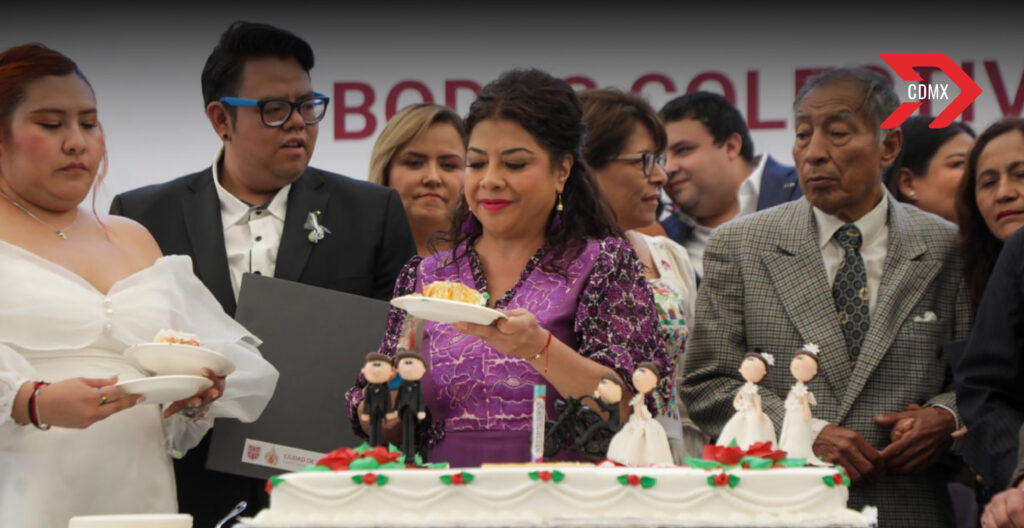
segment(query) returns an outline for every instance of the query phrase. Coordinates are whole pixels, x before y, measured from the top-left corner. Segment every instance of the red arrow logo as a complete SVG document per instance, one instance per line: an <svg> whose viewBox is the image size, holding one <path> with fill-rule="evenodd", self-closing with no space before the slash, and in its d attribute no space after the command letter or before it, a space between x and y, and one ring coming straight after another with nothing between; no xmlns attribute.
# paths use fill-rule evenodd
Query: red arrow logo
<svg viewBox="0 0 1024 528"><path fill-rule="evenodd" d="M923 82L923 78L913 69L917 67L932 67L941 69L962 92L930 123L929 128L943 128L950 125L982 92L981 88L951 59L946 54L881 54L880 56L903 80ZM880 125L884 130L898 127L915 111L921 106L922 102L904 102Z"/></svg>

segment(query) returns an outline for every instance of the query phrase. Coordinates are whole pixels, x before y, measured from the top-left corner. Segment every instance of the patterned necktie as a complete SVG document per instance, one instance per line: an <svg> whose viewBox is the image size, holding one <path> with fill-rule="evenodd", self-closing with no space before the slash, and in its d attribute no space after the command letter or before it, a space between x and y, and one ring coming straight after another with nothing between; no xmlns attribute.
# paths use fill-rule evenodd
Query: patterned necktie
<svg viewBox="0 0 1024 528"><path fill-rule="evenodd" d="M854 224L845 224L832 236L843 249L843 258L833 284L833 294L840 323L851 358L856 361L870 324L869 315L869 295L867 284L866 268L859 252L862 242L862 234Z"/></svg>

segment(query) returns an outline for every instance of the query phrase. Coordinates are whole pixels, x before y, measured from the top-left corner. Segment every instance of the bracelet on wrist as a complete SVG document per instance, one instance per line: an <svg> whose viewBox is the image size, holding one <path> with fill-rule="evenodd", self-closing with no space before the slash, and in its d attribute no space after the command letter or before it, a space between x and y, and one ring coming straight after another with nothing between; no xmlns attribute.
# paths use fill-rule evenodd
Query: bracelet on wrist
<svg viewBox="0 0 1024 528"><path fill-rule="evenodd" d="M548 372L549 356L548 352L552 339L552 333L549 331L547 331L547 335L546 342L543 348L534 356L529 359L534 360L539 360L543 356L545 359L545 364L543 370L544 374Z"/></svg>
<svg viewBox="0 0 1024 528"><path fill-rule="evenodd" d="M37 429L45 431L51 429L50 425L43 423L40 415L38 403L38 394L40 389L44 386L49 385L49 383L42 381L37 381L33 383L33 390L28 402L29 417L31 422Z"/></svg>

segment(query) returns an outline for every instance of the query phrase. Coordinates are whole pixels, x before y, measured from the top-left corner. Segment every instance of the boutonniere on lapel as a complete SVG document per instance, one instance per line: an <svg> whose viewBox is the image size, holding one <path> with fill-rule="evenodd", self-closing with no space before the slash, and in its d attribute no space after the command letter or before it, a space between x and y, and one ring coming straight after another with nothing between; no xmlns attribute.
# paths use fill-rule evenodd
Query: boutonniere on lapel
<svg viewBox="0 0 1024 528"><path fill-rule="evenodd" d="M304 227L305 229L309 229L308 238L311 243L316 244L323 239L326 235L331 234L331 230L320 224L320 219L321 211L309 211Z"/></svg>

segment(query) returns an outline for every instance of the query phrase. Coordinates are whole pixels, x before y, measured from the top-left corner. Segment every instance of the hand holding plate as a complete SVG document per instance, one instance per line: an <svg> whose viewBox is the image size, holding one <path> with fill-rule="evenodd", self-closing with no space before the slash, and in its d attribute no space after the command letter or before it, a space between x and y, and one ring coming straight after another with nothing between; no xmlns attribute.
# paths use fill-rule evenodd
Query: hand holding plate
<svg viewBox="0 0 1024 528"><path fill-rule="evenodd" d="M165 410L163 416L167 418L184 409L202 409L202 412L191 411L191 417L196 417L202 414L208 406L223 395L226 381L226 377L216 375L211 369L205 368L202 371L202 375L213 382L213 386L190 397L176 401L169 405Z"/></svg>
<svg viewBox="0 0 1024 528"><path fill-rule="evenodd" d="M490 325L484 325L462 322L452 324L452 328L459 332L478 338L502 353L521 357L525 359L532 359L543 349L547 340L547 333L538 323L534 315L525 309L516 309L503 312L508 317L498 319Z"/></svg>

